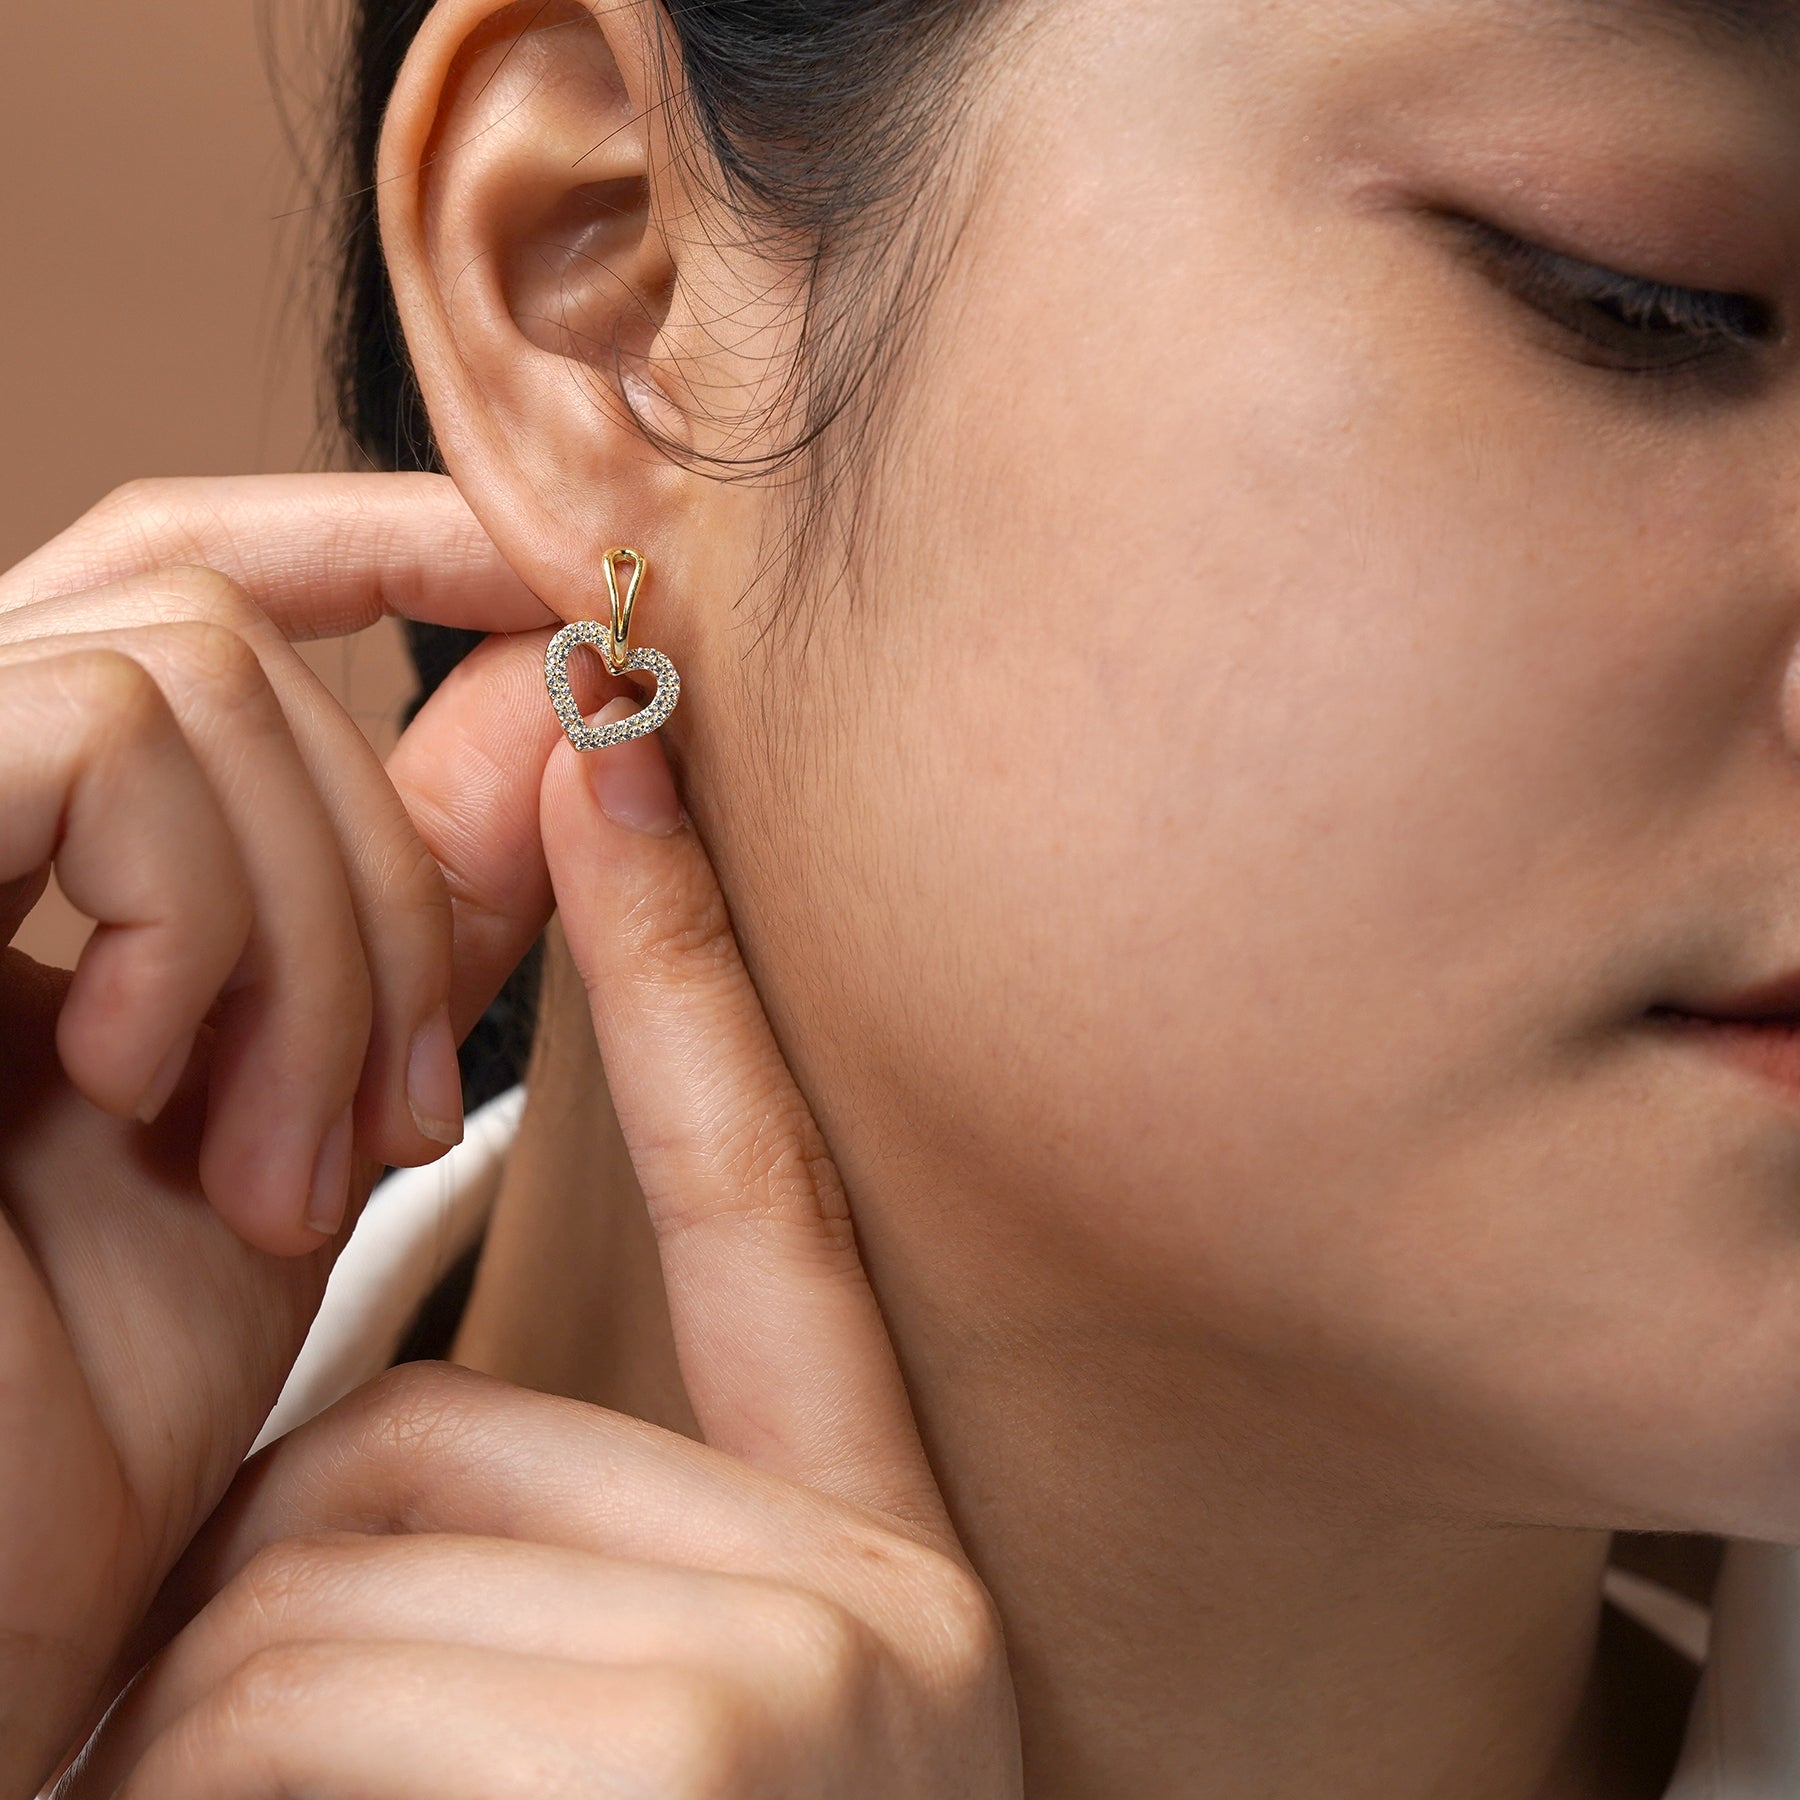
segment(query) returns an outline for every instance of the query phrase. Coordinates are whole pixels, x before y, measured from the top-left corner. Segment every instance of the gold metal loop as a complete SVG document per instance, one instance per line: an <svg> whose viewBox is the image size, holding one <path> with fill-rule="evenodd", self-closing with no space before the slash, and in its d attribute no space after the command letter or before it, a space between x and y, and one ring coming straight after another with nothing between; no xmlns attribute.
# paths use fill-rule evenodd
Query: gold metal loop
<svg viewBox="0 0 1800 1800"><path fill-rule="evenodd" d="M617 675L624 673L630 654L630 631L636 596L647 566L647 559L637 550L627 547L614 547L606 551L603 558L603 570L610 603L610 622L607 638L602 654L610 673ZM618 576L619 564L629 561L630 571L623 597L619 592Z"/></svg>

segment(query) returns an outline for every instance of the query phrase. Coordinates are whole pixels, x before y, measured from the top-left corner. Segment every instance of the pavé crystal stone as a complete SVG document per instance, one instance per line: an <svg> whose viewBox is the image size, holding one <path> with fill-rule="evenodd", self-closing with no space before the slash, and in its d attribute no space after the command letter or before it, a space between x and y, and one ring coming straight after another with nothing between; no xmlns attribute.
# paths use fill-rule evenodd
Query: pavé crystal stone
<svg viewBox="0 0 1800 1800"><path fill-rule="evenodd" d="M599 727L591 724L582 716L570 686L568 671L569 658L578 645L592 647L605 663L609 629L597 620L580 620L566 625L553 636L545 652L545 682L566 735L579 752L610 747L650 733L662 725L673 711L679 696L679 676L668 656L653 647L633 650L617 673L646 672L655 675L655 694L635 714Z"/></svg>

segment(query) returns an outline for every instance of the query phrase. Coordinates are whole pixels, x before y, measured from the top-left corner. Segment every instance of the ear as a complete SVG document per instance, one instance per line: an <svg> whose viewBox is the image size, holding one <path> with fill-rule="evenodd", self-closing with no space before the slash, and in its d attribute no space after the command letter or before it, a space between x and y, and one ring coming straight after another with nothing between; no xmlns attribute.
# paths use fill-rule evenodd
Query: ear
<svg viewBox="0 0 1800 1800"><path fill-rule="evenodd" d="M447 468L503 554L545 602L568 619L603 612L600 559L610 544L633 544L650 558L653 578L642 636L675 650L694 622L693 596L738 592L758 535L764 498L696 471L653 439L704 452L717 445L718 407L696 405L694 396L753 391L787 329L766 285L756 314L733 308L749 274L726 232L710 229L690 150L673 140L678 114L652 0L439 1L413 43L386 114L377 173L383 243L410 354ZM720 317L735 320L729 342L707 326Z"/></svg>

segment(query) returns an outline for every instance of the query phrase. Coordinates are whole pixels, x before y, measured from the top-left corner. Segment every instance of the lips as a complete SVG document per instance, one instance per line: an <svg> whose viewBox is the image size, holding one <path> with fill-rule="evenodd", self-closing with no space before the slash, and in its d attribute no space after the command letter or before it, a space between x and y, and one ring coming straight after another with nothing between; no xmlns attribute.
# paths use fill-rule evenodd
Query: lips
<svg viewBox="0 0 1800 1800"><path fill-rule="evenodd" d="M1668 1014L1724 1023L1800 1026L1800 969L1729 994L1679 1006L1651 1008L1653 1014Z"/></svg>
<svg viewBox="0 0 1800 1800"><path fill-rule="evenodd" d="M1687 1041L1720 1053L1730 1062L1774 1085L1790 1099L1800 1100L1800 971L1690 1006L1655 1006L1649 1015L1659 1023L1676 1029Z"/></svg>

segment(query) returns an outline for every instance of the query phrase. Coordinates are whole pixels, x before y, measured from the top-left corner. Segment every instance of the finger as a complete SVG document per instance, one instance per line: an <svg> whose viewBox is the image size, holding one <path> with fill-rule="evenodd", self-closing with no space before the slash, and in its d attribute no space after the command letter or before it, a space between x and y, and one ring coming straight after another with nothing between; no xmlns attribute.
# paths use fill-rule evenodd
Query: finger
<svg viewBox="0 0 1800 1800"><path fill-rule="evenodd" d="M140 628L132 641L181 718L214 702L187 658L180 631L159 636L141 629L156 621L180 627L198 621L234 632L258 659L335 840L371 985L371 1023L355 1101L356 1137L365 1153L389 1165L430 1161L461 1136L461 1093L449 1010L451 914L444 881L370 743L297 652L242 590L211 569L170 569L0 614L0 640L29 644L69 635ZM252 817L266 834L281 828L267 812Z"/></svg>
<svg viewBox="0 0 1800 1800"><path fill-rule="evenodd" d="M212 567L241 586L290 638L337 637L369 626L384 614L483 631L527 630L558 622L505 563L447 477L408 473L253 476L135 482L121 489L0 579L0 612L176 564Z"/></svg>
<svg viewBox="0 0 1800 1800"><path fill-rule="evenodd" d="M542 671L546 633L489 639L458 664L421 710L388 759L387 770L422 842L442 871L452 907L454 954L449 993L453 1024L459 1039L472 1026L546 925L554 904L539 831L539 789L545 762L562 733L544 695Z"/></svg>
<svg viewBox="0 0 1800 1800"><path fill-rule="evenodd" d="M829 1688L832 1710L849 1712L885 1652L875 1633L845 1609L818 1594L783 1583L700 1570L628 1563L536 1544L455 1536L399 1538L343 1534L280 1542L262 1553L141 1676L111 1714L84 1761L82 1778L58 1800L110 1795L162 1732L230 1681L238 1666L293 1642L376 1643L403 1639L620 1667L666 1663L793 1690Z"/></svg>
<svg viewBox="0 0 1800 1800"><path fill-rule="evenodd" d="M708 1443L809 1484L921 1523L943 1516L885 1328L859 1258L845 1193L820 1132L779 1051L736 945L725 905L699 838L679 810L661 746L652 735L583 756L561 743L550 757L542 793L542 833L565 933L586 987L612 1098L658 1237L683 1377Z"/></svg>
<svg viewBox="0 0 1800 1800"><path fill-rule="evenodd" d="M516 1656L455 1646L398 1642L383 1644L295 1644L264 1653L237 1669L228 1683L162 1733L119 1793L119 1800L413 1800L541 1800L546 1792L678 1800L797 1791L775 1760L779 1737L752 1695L677 1667L604 1669L559 1659Z"/></svg>
<svg viewBox="0 0 1800 1800"><path fill-rule="evenodd" d="M325 1532L442 1533L522 1539L632 1562L667 1562L815 1588L875 1620L892 1592L909 1605L956 1609L973 1579L952 1539L893 1524L672 1432L574 1401L527 1392L448 1364L412 1364L393 1370L258 1454L211 1518L160 1594L134 1655L141 1664L272 1543Z"/></svg>
<svg viewBox="0 0 1800 1800"><path fill-rule="evenodd" d="M0 652L14 666L80 649L120 651L147 670L177 718L231 829L255 911L250 934L215 1015L206 1125L198 1164L202 1186L220 1215L248 1242L279 1255L309 1252L334 1230L347 1202L351 1149L350 1107L359 1083L370 1020L370 980L335 834L262 667L242 638L215 623L188 621L94 634L31 639Z"/></svg>
<svg viewBox="0 0 1800 1800"><path fill-rule="evenodd" d="M0 759L7 802L0 810L0 881L33 877L53 860L70 900L96 923L58 1017L57 1046L71 1082L96 1105L124 1118L155 1109L178 1076L200 1025L248 941L252 920L251 887L217 797L155 683L137 664L113 649L88 649L0 666Z"/></svg>

